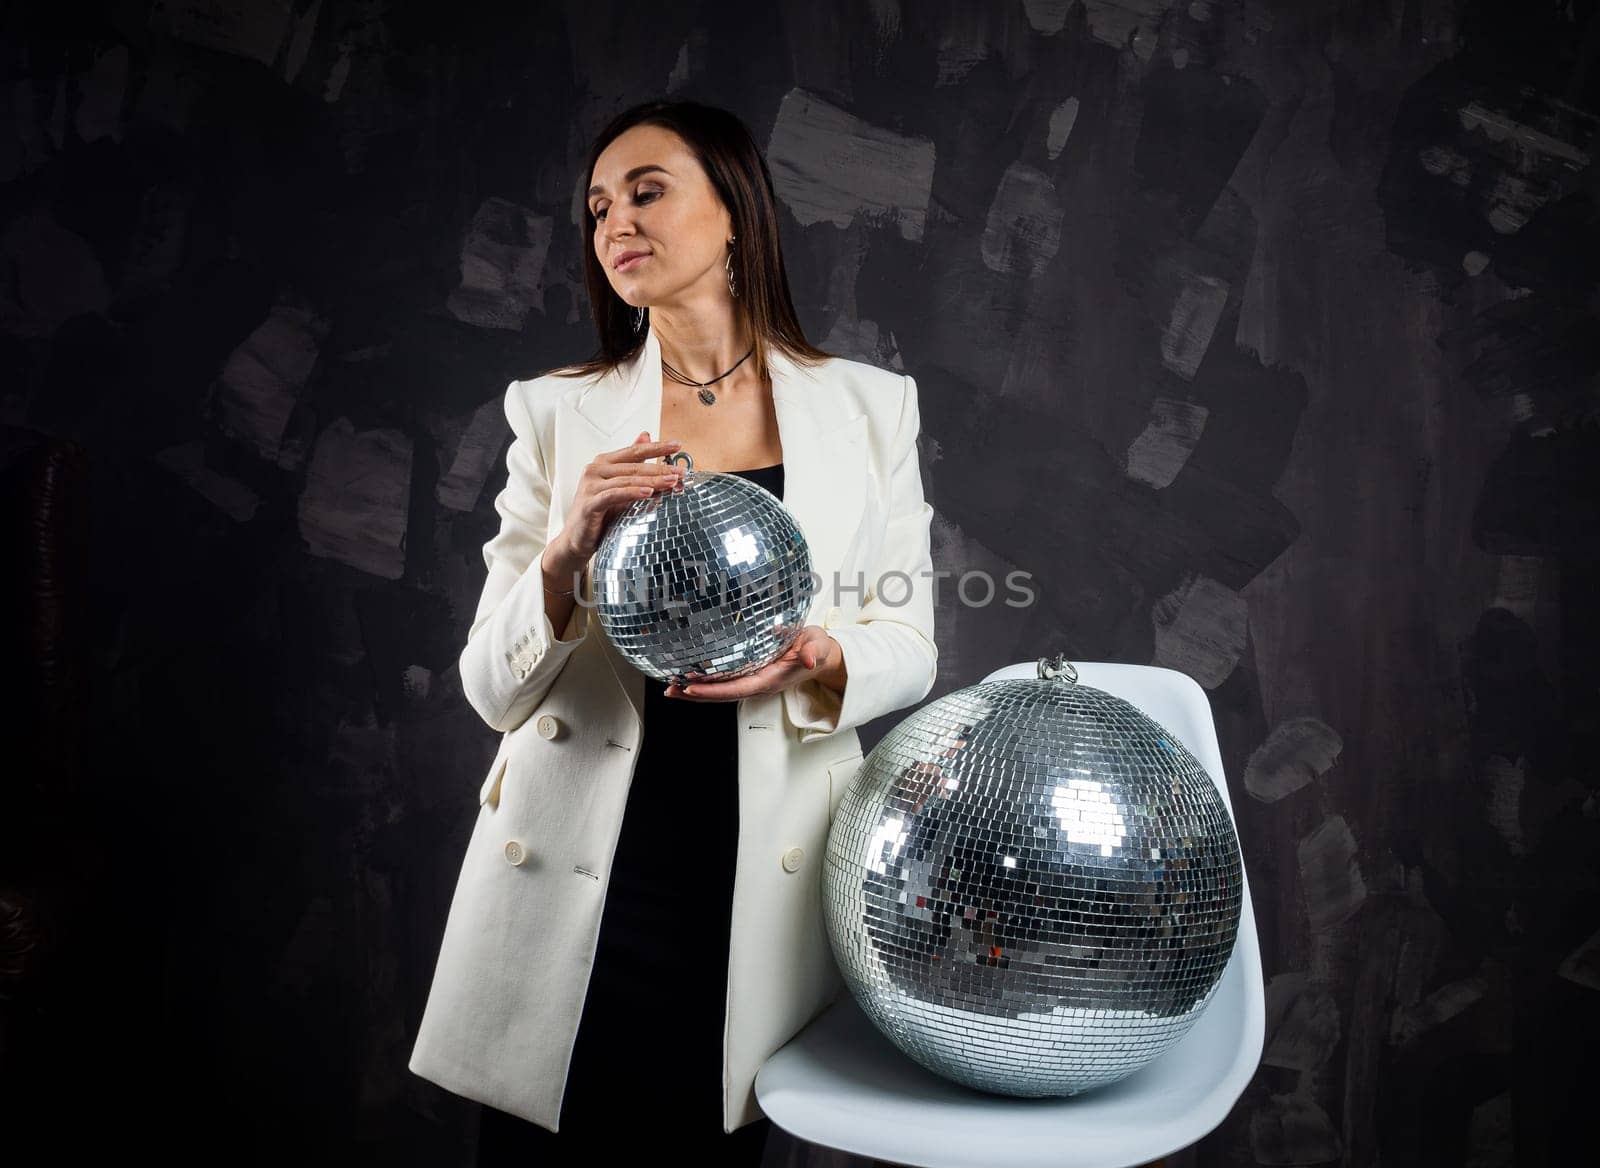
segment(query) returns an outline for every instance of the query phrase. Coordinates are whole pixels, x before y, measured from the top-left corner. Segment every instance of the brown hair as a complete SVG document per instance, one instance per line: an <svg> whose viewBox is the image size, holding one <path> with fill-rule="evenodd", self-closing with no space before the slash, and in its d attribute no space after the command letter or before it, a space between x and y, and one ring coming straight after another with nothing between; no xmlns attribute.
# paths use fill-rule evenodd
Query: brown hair
<svg viewBox="0 0 1600 1168"><path fill-rule="evenodd" d="M696 157L731 216L736 244L733 253L733 276L739 291L734 303L738 321L748 327L755 347L749 362L759 379L768 377L768 350L775 346L804 365L836 356L807 342L793 307L781 248L776 201L768 167L745 124L733 112L690 101L650 101L621 112L602 130L588 153L583 189L590 187L598 157L613 140L635 125L657 125L677 134ZM604 374L637 355L644 345L644 330L634 331L635 310L612 289L592 243L597 221L585 199L581 243L588 296L599 339L598 353L586 361L546 371L559 377Z"/></svg>

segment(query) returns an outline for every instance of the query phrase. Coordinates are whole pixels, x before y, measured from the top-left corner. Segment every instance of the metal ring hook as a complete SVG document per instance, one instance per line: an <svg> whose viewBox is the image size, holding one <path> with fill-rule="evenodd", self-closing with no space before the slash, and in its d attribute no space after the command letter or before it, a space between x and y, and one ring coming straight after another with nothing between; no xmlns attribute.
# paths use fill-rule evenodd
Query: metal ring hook
<svg viewBox="0 0 1600 1168"><path fill-rule="evenodd" d="M1038 661L1038 678L1049 680L1063 679L1068 684L1077 683L1079 674L1075 666L1067 660L1064 652L1058 652L1051 657L1041 657Z"/></svg>

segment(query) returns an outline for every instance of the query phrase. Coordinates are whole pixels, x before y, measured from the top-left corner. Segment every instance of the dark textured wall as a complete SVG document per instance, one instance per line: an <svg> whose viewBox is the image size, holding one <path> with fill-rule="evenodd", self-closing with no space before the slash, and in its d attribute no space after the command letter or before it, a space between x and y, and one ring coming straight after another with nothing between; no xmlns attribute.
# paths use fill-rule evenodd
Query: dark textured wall
<svg viewBox="0 0 1600 1168"><path fill-rule="evenodd" d="M1207 688L1218 724L1257 909L1270 995L1266 1061L1228 1121L1186 1158L1210 1164L1543 1164L1591 1130L1600 983L1596 705L1597 302L1595 5L1065 0L830 5L428 4L169 0L8 9L0 148L4 423L82 444L91 465L91 694L78 719L88 764L60 796L63 856L87 895L66 921L55 979L26 1006L50 1053L20 1070L33 1093L87 1107L60 1135L326 1162L460 1163L473 1109L405 1070L492 735L464 704L454 667L480 586L507 435L499 405L507 380L593 351L578 271L579 164L592 134L620 107L667 92L732 106L751 124L777 178L795 297L813 341L918 377L938 568L1031 571L1041 595L1033 608L941 606L939 695L1046 652L1182 669Z"/></svg>

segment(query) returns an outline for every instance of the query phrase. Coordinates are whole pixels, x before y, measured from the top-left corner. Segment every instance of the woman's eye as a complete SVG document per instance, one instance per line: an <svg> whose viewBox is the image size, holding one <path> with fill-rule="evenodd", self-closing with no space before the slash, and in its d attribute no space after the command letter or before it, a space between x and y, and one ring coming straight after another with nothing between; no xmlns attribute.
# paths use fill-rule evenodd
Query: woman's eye
<svg viewBox="0 0 1600 1168"><path fill-rule="evenodd" d="M650 191L644 191L636 198L636 202L641 202L648 198L652 199L659 196L662 192ZM604 221L606 208L601 208L595 212L595 217L597 221Z"/></svg>

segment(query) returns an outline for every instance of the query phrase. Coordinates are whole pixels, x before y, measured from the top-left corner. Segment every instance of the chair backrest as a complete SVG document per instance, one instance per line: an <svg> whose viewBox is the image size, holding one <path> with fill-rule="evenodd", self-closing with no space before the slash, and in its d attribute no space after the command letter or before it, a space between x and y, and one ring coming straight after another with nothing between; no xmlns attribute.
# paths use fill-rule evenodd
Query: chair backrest
<svg viewBox="0 0 1600 1168"><path fill-rule="evenodd" d="M1208 1075L1217 1075L1202 1098L1194 1099L1189 1114L1172 1118L1189 1129L1196 1140L1219 1124L1253 1078L1264 1048L1265 1002L1262 965L1248 877L1244 872L1240 922L1232 958L1201 1023L1179 1046L1188 1046L1163 1071L1180 1073L1186 1062L1198 1072L1202 1064L1193 1057L1203 1051ZM1072 660L1079 684L1091 686L1130 702L1183 743L1210 775L1238 832L1238 825L1226 780L1209 700L1203 688L1188 675L1164 667ZM986 675L984 681L1038 677L1038 661L1013 664ZM1230 1050L1218 1050L1218 1041L1230 1044Z"/></svg>

